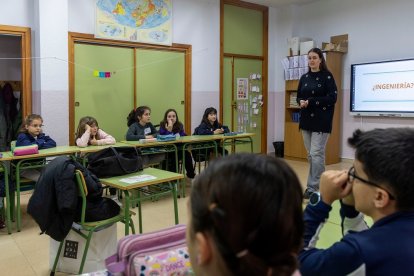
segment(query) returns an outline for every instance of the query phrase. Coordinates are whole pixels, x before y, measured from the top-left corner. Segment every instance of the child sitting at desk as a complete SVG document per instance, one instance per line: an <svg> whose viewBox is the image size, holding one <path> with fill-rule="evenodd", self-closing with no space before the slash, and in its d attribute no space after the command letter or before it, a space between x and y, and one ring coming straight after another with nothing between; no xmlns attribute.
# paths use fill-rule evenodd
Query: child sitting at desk
<svg viewBox="0 0 414 276"><path fill-rule="evenodd" d="M101 128L100 130L97 120L93 117L87 116L80 119L76 135L76 145L80 147L86 147L89 145L111 145L116 143L115 138L105 132Z"/></svg>
<svg viewBox="0 0 414 276"><path fill-rule="evenodd" d="M32 145L36 144L39 150L42 149L46 149L56 147L56 143L53 139L46 135L42 132L43 120L41 116L36 114L32 114L27 116L26 116L20 129L20 133L17 138L16 147ZM40 175L40 169L28 169L22 171L20 175L33 181L37 182Z"/></svg>
<svg viewBox="0 0 414 276"><path fill-rule="evenodd" d="M41 116L36 114L27 115L20 129L20 133L17 138L16 146L26 146L35 144L38 145L38 149L44 149L56 147L56 143L53 139L46 135L42 131L42 126L43 120Z"/></svg>
<svg viewBox="0 0 414 276"><path fill-rule="evenodd" d="M128 122L128 126L129 128L126 134L126 141L137 141L141 139L145 139L156 138L157 132L155 128L150 121L151 117L151 109L147 106L139 106L135 111L131 111L127 118Z"/></svg>
<svg viewBox="0 0 414 276"><path fill-rule="evenodd" d="M157 132L155 128L150 121L151 117L151 109L147 106L141 106L135 109L137 110L132 110L129 114L127 118L127 124L129 128L126 134L126 141L138 141L141 139L147 139L156 138ZM157 164L161 162L165 159L165 154L143 154L143 161L145 167L152 164Z"/></svg>
<svg viewBox="0 0 414 276"><path fill-rule="evenodd" d="M196 129L195 128L194 135L215 135L219 134L228 133L229 132L229 128L220 124L217 119L217 111L214 107L210 107L205 110L201 123ZM219 146L217 147L218 153L222 153L223 152L223 148ZM225 155L227 155L229 151L225 150Z"/></svg>
<svg viewBox="0 0 414 276"><path fill-rule="evenodd" d="M177 113L175 109L168 109L165 113L163 121L160 122L160 129L159 134L162 135L174 134L175 135L179 134L179 136L186 136L183 124L179 120ZM193 159L191 154L189 151L185 151L185 165L186 173L187 177L191 179L195 177L194 167L193 166ZM178 159L182 159L182 154L178 153ZM174 172L175 170L175 163L174 166ZM171 154L171 159L173 159L172 156Z"/></svg>

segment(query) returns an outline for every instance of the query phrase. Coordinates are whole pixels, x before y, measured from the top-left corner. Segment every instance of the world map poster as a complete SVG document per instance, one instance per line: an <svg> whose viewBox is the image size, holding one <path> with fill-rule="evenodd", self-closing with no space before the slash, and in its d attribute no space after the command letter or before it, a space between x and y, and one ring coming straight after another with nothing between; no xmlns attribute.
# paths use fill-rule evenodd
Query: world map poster
<svg viewBox="0 0 414 276"><path fill-rule="evenodd" d="M166 45L172 45L172 0L96 0L96 13L95 36L100 38L120 40L125 40L137 42Z"/></svg>

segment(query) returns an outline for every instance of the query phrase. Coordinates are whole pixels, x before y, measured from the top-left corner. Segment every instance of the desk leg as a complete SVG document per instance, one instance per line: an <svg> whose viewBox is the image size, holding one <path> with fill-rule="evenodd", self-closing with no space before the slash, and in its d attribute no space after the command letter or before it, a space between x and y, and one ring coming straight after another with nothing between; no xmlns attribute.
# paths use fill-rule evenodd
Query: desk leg
<svg viewBox="0 0 414 276"><path fill-rule="evenodd" d="M125 227L125 235L129 235L129 229L130 213L129 215L130 201L128 189L124 191L125 197L124 213Z"/></svg>
<svg viewBox="0 0 414 276"><path fill-rule="evenodd" d="M6 203L6 206L2 207L5 208L6 220L8 234L11 234L11 206L10 195L9 178L7 168L3 163L4 162L1 162L1 166L3 167L5 182ZM14 206L14 202L13 200L13 204Z"/></svg>
<svg viewBox="0 0 414 276"><path fill-rule="evenodd" d="M16 188L16 216L17 224L16 222L17 227L17 231L20 232L21 228L21 215L20 196L20 162L18 162L18 163L16 166Z"/></svg>
<svg viewBox="0 0 414 276"><path fill-rule="evenodd" d="M251 147L251 153L253 153L253 141L251 137L248 137Z"/></svg>
<svg viewBox="0 0 414 276"><path fill-rule="evenodd" d="M141 203L142 205L141 198L141 193L138 189L137 191L137 198L138 214L139 231L140 235L141 234L143 233L142 218L142 214Z"/></svg>
<svg viewBox="0 0 414 276"><path fill-rule="evenodd" d="M178 224L179 222L178 211L177 194L177 187L179 183L179 180L178 180L171 183L172 187L173 200L174 206L175 224Z"/></svg>
<svg viewBox="0 0 414 276"><path fill-rule="evenodd" d="M186 194L186 180L184 177L183 179L176 181L179 183L180 191L180 197L181 197L185 198ZM181 172L177 172L184 175L185 173L185 151L189 149L186 148L186 146L185 144L182 148L182 161Z"/></svg>

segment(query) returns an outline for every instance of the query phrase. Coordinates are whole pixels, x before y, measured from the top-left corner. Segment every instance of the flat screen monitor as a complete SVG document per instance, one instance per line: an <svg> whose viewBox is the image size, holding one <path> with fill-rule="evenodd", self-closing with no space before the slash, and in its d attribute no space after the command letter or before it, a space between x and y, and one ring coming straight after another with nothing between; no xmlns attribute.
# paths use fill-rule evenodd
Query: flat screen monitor
<svg viewBox="0 0 414 276"><path fill-rule="evenodd" d="M350 108L350 114L357 116L372 116L395 117L414 117L414 59L400 60L386 61L358 64L351 64L351 85Z"/></svg>

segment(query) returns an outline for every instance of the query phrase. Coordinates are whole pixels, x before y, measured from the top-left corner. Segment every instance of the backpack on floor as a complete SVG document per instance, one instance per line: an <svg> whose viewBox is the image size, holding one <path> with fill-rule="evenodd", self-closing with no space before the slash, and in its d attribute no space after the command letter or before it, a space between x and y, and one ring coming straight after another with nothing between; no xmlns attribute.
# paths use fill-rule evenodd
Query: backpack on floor
<svg viewBox="0 0 414 276"><path fill-rule="evenodd" d="M186 225L175 225L175 226L156 231L143 234L128 235L120 239L117 246L117 253L109 257L104 261L107 269L111 274L133 275L191 275L191 268L190 261L185 239L186 229Z"/></svg>

